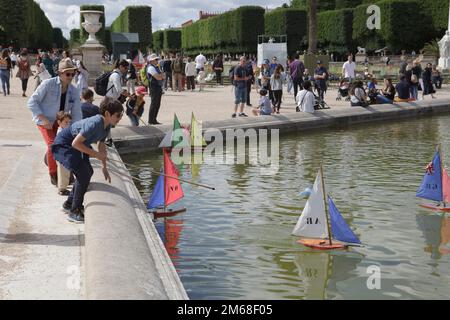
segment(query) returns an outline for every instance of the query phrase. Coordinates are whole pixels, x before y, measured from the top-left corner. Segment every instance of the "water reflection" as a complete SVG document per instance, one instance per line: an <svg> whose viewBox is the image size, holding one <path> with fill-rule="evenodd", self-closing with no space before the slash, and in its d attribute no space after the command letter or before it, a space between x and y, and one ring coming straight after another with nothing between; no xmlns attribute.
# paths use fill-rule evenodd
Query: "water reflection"
<svg viewBox="0 0 450 320"><path fill-rule="evenodd" d="M357 126L347 130L319 130L280 137L280 170L273 176L262 175L259 165L222 164L187 164L179 166L182 178L217 187L216 191L209 191L183 184L185 196L179 203L189 210L184 215L172 217L169 221L169 232L173 233L168 248L184 285L191 299L380 299L437 298L450 296L450 217L438 215L420 208L415 193L423 176L423 167L433 155L435 143L441 143L444 164L450 165L450 115L399 122L382 122ZM290 234L307 200L299 198L299 192L314 181L320 162L324 163L324 177L327 191L331 193L346 222L366 246L343 252L311 252L295 243ZM140 165L140 169L133 169L132 174L149 182L136 184L146 202L157 179L148 172L161 168L162 155L158 152L123 157L124 161ZM367 290L367 267L374 265L380 266L382 274L382 290ZM155 224L166 233L165 220L159 219Z"/></svg>

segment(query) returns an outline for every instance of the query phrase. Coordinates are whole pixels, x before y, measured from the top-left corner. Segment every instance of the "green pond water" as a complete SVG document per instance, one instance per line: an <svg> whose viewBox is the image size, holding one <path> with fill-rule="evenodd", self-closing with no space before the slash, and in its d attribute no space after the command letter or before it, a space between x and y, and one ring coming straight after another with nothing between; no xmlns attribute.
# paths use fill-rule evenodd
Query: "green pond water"
<svg viewBox="0 0 450 320"><path fill-rule="evenodd" d="M173 217L156 219L155 224L187 292L191 299L445 299L450 297L450 214L444 215L418 207L422 200L414 197L423 176L425 167L433 157L435 145L440 142L444 164L450 165L450 115L393 122L366 124L344 129L327 129L280 136L279 170L276 175L261 175L261 165L216 164L186 165L179 166L181 177L199 183L215 186L216 190L212 191L187 184L182 184L185 195L174 207L187 207L187 212ZM314 181L320 162L323 162L326 189L333 197L336 205L349 225L365 246L342 251L319 252L303 247L291 233L306 202L299 194ZM148 170L161 170L163 155L160 151L122 157L124 161L139 166L130 170L133 175L149 183L136 183L146 204L157 179ZM368 285L378 283L372 277L373 265L380 270L380 289Z"/></svg>

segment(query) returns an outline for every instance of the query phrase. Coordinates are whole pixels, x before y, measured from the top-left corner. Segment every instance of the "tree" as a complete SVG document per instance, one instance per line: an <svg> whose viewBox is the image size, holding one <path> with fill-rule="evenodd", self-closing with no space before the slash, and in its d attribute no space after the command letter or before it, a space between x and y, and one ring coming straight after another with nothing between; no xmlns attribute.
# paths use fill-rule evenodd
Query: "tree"
<svg viewBox="0 0 450 320"><path fill-rule="evenodd" d="M308 50L308 54L312 54L316 53L317 49L317 0L309 0L309 33Z"/></svg>

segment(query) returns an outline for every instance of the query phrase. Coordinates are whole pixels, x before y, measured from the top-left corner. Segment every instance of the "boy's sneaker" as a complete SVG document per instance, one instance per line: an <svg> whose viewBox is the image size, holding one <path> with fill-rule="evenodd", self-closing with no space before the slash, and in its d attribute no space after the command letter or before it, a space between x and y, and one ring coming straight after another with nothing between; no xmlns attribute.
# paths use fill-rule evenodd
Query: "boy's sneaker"
<svg viewBox="0 0 450 320"><path fill-rule="evenodd" d="M232 118L236 118L236 113L233 113L232 116Z"/></svg>
<svg viewBox="0 0 450 320"><path fill-rule="evenodd" d="M62 206L63 210L65 213L69 213L72 204L70 203L66 200L63 204Z"/></svg>
<svg viewBox="0 0 450 320"><path fill-rule="evenodd" d="M68 221L79 224L84 223L84 215L81 211L80 209L77 209L73 211L70 211L69 215L67 219L68 219Z"/></svg>
<svg viewBox="0 0 450 320"><path fill-rule="evenodd" d="M239 117L249 117L244 113L239 113Z"/></svg>

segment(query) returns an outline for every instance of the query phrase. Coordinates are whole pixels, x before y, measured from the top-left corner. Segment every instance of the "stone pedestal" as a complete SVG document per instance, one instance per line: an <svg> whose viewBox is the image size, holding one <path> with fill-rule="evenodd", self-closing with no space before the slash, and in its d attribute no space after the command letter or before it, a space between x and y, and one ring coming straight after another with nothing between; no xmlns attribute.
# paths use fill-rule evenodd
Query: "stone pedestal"
<svg viewBox="0 0 450 320"><path fill-rule="evenodd" d="M102 58L103 52L105 48L102 44L86 44L80 47L83 55L83 63L89 72L88 85L93 87L94 81L97 77L103 73L102 66Z"/></svg>
<svg viewBox="0 0 450 320"><path fill-rule="evenodd" d="M357 64L361 64L365 63L367 56L367 54L363 53L357 53L355 56L355 63Z"/></svg>

